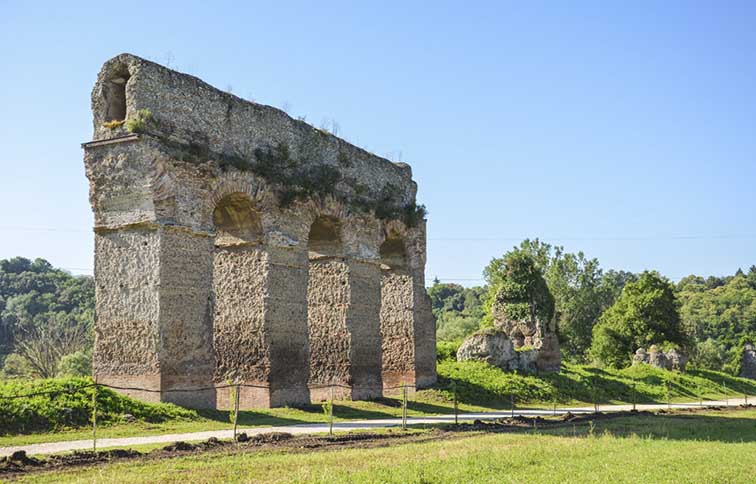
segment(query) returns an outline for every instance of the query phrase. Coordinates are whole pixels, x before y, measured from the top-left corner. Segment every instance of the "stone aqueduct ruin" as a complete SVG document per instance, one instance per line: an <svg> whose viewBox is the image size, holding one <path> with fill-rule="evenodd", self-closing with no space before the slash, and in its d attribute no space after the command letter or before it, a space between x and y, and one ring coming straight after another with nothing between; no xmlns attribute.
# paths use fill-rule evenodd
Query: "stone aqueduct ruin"
<svg viewBox="0 0 756 484"><path fill-rule="evenodd" d="M193 407L229 408L229 390L211 388L232 382L245 384L240 399L242 407L263 407L305 403L324 398L330 383L339 384L338 396L359 399L379 397L385 389L404 383L421 387L435 383L435 330L424 280L426 249L424 212L415 203L416 188L409 165L387 161L269 106L248 102L191 77L124 53L105 62L93 91L94 139L83 145L95 225L96 327L94 373L99 382L115 386L150 390L124 390L147 401L169 401Z"/></svg>

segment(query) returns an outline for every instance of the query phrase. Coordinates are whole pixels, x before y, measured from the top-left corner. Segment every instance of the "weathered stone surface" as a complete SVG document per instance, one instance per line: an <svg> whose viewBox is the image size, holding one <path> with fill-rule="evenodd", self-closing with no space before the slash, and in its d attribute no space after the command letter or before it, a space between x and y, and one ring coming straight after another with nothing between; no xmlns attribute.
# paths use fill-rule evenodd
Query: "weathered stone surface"
<svg viewBox="0 0 756 484"><path fill-rule="evenodd" d="M756 348L754 345L749 343L744 346L741 376L745 378L756 379Z"/></svg>
<svg viewBox="0 0 756 484"><path fill-rule="evenodd" d="M663 353L656 345L652 345L647 352L644 348L639 348L633 357L633 364L646 364L663 369L685 371L689 357L680 350L673 348Z"/></svg>
<svg viewBox="0 0 756 484"><path fill-rule="evenodd" d="M561 354L554 320L542 321L535 316L536 311L531 311L532 317L525 319L513 319L507 316L507 302L497 298L492 307L492 314L494 318L494 327L509 337L516 349L526 350L531 349L536 356L535 361L535 366L539 371L550 372L559 372L561 367Z"/></svg>
<svg viewBox="0 0 756 484"><path fill-rule="evenodd" d="M647 363L648 359L648 356L645 349L643 348L639 348L633 357L633 364L646 363Z"/></svg>
<svg viewBox="0 0 756 484"><path fill-rule="evenodd" d="M533 371L538 368L538 352L534 350L517 351L512 341L506 333L498 330L483 330L472 335L465 340L458 350L457 355L457 361L482 361L505 370L514 371L514 370Z"/></svg>
<svg viewBox="0 0 756 484"><path fill-rule="evenodd" d="M508 335L500 331L480 331L467 338L459 348L457 352L457 357L458 361L482 361L506 370L516 369L518 357L513 344Z"/></svg>
<svg viewBox="0 0 756 484"><path fill-rule="evenodd" d="M688 360L689 360L688 356L683 353L679 350L674 348L669 350L665 353L667 364L667 369L674 370L678 370L682 371L686 368Z"/></svg>
<svg viewBox="0 0 756 484"><path fill-rule="evenodd" d="M425 223L415 203L416 186L408 165L389 162L272 108L243 100L196 79L125 53L105 63L93 91L94 141L85 145L85 165L95 222L96 331L94 374L102 382L163 392L130 392L137 397L201 407L229 408L229 391L173 392L234 382L242 383L241 407L299 404L322 397L318 388L334 382L347 387L343 395L356 399L380 396L382 387L391 382L422 386L435 382L435 327L424 285ZM146 119L133 135L118 121L141 118Z"/></svg>

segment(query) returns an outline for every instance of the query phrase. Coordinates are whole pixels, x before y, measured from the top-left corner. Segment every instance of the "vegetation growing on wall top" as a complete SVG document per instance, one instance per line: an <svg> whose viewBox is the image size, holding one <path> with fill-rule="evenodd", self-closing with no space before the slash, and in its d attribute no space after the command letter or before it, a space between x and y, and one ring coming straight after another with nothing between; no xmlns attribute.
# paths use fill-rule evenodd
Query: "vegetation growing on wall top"
<svg viewBox="0 0 756 484"><path fill-rule="evenodd" d="M177 143L164 136L159 136L162 141L172 149L177 159L198 164L214 158L222 170L234 169L254 173L273 185L282 207L287 207L296 201L317 197L324 198L330 195L337 198L348 206L360 212L374 212L376 217L383 220L400 220L410 227L416 226L425 219L427 212L425 206L414 202L404 205L396 202L400 196L398 187L390 183L383 186L377 199L369 198L370 188L352 178L344 177L337 167L329 164L314 164L307 162L307 157L316 156L315 141L305 143L300 149L300 157L294 157L288 144L284 142L255 149L251 159L235 155L217 153L210 150L206 143L194 141L188 144ZM344 150L340 149L337 159L340 166L349 167L353 164ZM335 189L340 182L352 187L353 195L349 196L338 193Z"/></svg>

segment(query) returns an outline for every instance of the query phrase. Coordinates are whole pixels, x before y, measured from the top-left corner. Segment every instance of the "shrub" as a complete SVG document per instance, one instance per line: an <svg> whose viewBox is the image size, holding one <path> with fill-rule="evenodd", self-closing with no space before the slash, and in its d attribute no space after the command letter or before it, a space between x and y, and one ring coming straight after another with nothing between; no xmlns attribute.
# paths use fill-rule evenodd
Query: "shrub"
<svg viewBox="0 0 756 484"><path fill-rule="evenodd" d="M436 354L437 361L456 361L456 355L461 343L460 341L441 341L437 343Z"/></svg>
<svg viewBox="0 0 756 484"><path fill-rule="evenodd" d="M125 124L127 131L131 133L143 133L146 131L148 124L154 120L153 115L149 109L141 109L137 111L135 116L127 120Z"/></svg>

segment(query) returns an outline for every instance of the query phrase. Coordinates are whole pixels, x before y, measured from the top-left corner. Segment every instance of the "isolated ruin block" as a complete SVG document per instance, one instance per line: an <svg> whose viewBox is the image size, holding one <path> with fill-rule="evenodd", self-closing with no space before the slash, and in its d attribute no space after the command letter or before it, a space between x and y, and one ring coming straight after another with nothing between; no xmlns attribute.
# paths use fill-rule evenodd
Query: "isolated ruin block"
<svg viewBox="0 0 756 484"><path fill-rule="evenodd" d="M328 396L322 388L334 383L341 386L341 396L355 399L381 397L383 385L402 383L425 386L435 382L435 327L425 286L425 223L423 210L415 204L416 186L409 166L380 158L274 108L243 100L192 77L125 53L105 63L93 91L94 139L82 146L94 217L96 300L94 374L99 382L126 388L126 393L145 400L174 402L193 407L230 408L233 402L229 388L214 389L229 383L241 384L241 408L302 404Z"/></svg>

